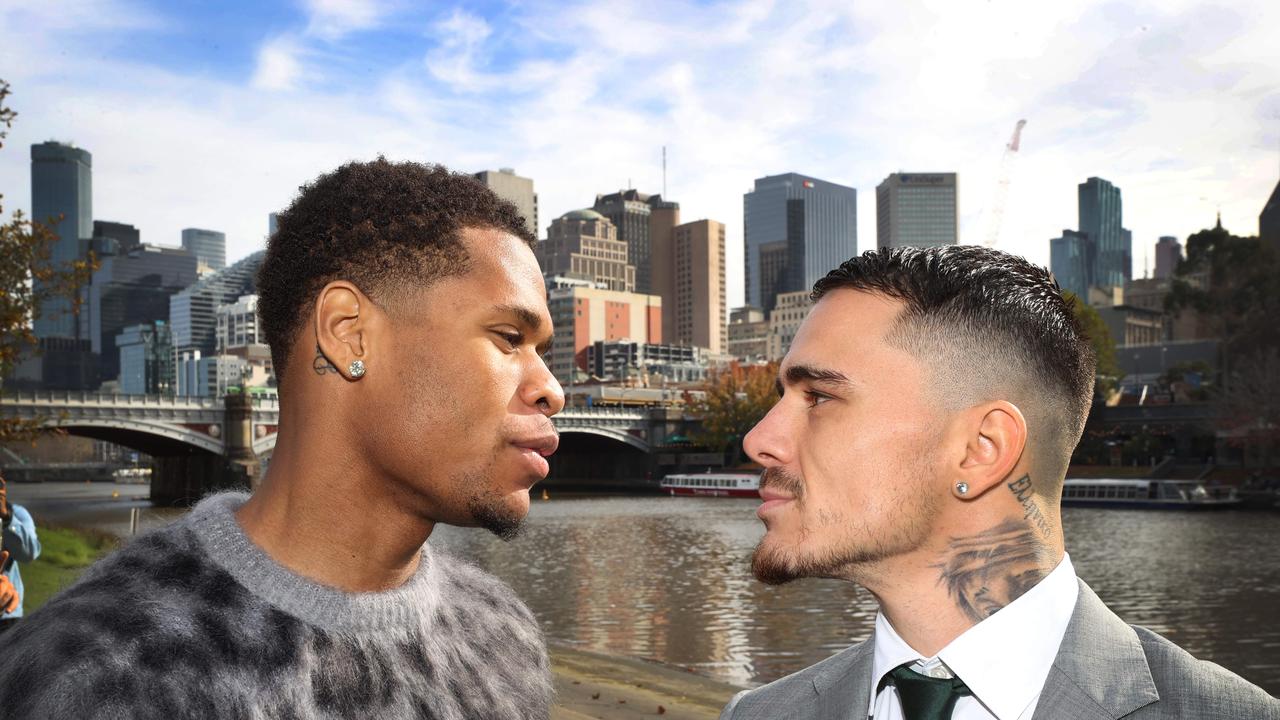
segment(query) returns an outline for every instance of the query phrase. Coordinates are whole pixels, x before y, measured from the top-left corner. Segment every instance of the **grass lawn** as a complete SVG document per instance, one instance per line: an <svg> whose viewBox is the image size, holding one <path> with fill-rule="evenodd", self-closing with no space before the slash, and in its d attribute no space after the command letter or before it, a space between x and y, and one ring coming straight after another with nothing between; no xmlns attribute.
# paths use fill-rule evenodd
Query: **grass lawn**
<svg viewBox="0 0 1280 720"><path fill-rule="evenodd" d="M39 607L53 595L74 581L86 567L118 545L119 541L109 534L97 531L55 526L38 526L37 531L41 545L41 554L35 562L21 564L20 568L24 587L23 614L29 614Z"/></svg>

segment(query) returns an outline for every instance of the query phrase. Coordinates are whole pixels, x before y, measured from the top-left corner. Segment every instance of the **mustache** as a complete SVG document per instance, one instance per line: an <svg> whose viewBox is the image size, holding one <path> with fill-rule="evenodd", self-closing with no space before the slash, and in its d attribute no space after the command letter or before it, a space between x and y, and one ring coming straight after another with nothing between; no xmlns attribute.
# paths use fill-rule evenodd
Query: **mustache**
<svg viewBox="0 0 1280 720"><path fill-rule="evenodd" d="M772 467L765 470L761 477L760 488L770 488L791 495L798 501L802 499L804 491L804 482L799 476L778 467Z"/></svg>

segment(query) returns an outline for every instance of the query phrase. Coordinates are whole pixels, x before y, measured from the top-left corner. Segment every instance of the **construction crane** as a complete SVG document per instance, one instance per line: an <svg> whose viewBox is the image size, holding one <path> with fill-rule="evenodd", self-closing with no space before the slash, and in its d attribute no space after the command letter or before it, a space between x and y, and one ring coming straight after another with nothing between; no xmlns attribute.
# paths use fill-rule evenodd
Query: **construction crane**
<svg viewBox="0 0 1280 720"><path fill-rule="evenodd" d="M986 247L995 247L997 243L1001 229L1006 201L1011 180L1012 167L1020 146L1020 135L1027 121L1021 118L1016 124L1011 138L1006 147L1000 163L998 174L997 183L989 216L989 226L988 235L985 243Z"/></svg>

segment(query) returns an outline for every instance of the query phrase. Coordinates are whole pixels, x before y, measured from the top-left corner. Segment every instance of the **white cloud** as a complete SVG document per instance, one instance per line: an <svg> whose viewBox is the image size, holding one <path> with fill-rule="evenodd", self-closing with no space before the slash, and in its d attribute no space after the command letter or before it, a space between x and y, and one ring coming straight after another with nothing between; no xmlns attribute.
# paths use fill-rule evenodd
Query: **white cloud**
<svg viewBox="0 0 1280 720"><path fill-rule="evenodd" d="M797 170L859 189L859 248L874 247L874 186L893 170L960 172L962 240L981 242L1005 142L1019 117L1029 119L1007 199L1002 246L1046 263L1048 239L1076 222L1076 184L1096 174L1123 188L1126 224L1134 231L1136 263L1160 234L1185 235L1211 223L1219 205L1229 229L1256 233L1257 214L1277 178L1280 113L1280 59L1271 48L1280 25L1280 5L1258 0L1227 10L1188 0L1178 5L1148 0L1120 5L981 3L722 2L712 5L670 1L643 4L529 1L485 18L462 10L444 10L423 23L424 43L381 77L344 86L335 80L351 62L341 38L387 24L388 5L346 7L312 4L306 26L264 41L254 74L244 85L81 53L62 55L51 30L19 34L0 21L0 63L12 68L14 56L41 58L41 68L13 75L20 118L0 159L0 184L10 208L25 206L29 183L24 144L54 136L74 138L94 152L96 215L139 224L148 240L175 242L181 226L226 229L232 257L260 248L267 213L285 205L301 183L347 159L374 156L439 161L467 171L511 165L537 182L544 228L551 218L628 184L649 192L661 190L661 146L669 147L669 196L680 201L686 220L709 216L729 224L729 301L742 298L742 195L757 176Z"/></svg>
<svg viewBox="0 0 1280 720"><path fill-rule="evenodd" d="M369 30L378 27L394 7L391 3L375 0L304 0L303 5L308 15L307 34L331 40L337 40L350 33Z"/></svg>
<svg viewBox="0 0 1280 720"><path fill-rule="evenodd" d="M296 40L289 36L281 36L267 41L259 48L256 68L251 81L253 86L265 90L286 90L294 88L302 73L302 67L300 59L301 48Z"/></svg>

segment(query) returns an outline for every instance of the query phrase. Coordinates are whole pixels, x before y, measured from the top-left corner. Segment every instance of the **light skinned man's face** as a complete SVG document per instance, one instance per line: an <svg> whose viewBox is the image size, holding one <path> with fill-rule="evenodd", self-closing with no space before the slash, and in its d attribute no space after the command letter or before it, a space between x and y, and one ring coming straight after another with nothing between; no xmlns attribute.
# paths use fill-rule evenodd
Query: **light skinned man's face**
<svg viewBox="0 0 1280 720"><path fill-rule="evenodd" d="M422 502L423 513L433 521L456 525L478 525L504 536L512 535L529 510L529 488L548 474L546 456L554 452L558 440L550 418L565 405L562 389L542 359L553 333L544 284L533 250L513 235L494 229L464 229L461 234L471 260L467 274L439 279L409 301L399 301L391 314L393 334L379 365L395 369L389 373L370 372L361 382L375 384L364 408L370 428L366 451L381 467L382 473Z"/></svg>
<svg viewBox="0 0 1280 720"><path fill-rule="evenodd" d="M780 400L744 440L745 451L765 468L761 486L762 504L757 513L768 529L754 554L753 571L760 580L774 585L801 577L859 578L869 567L920 548L932 534L943 496L939 494L937 444L943 421L941 410L927 398L925 367L911 355L888 344L885 339L903 304L881 295L842 288L823 296L804 321L779 369Z"/></svg>

